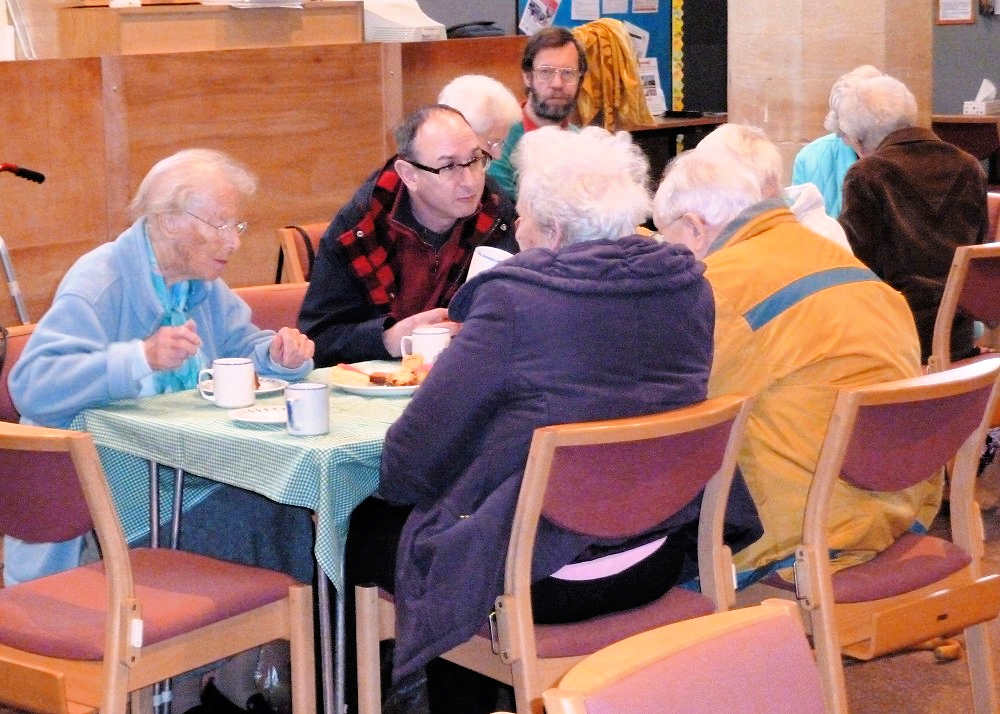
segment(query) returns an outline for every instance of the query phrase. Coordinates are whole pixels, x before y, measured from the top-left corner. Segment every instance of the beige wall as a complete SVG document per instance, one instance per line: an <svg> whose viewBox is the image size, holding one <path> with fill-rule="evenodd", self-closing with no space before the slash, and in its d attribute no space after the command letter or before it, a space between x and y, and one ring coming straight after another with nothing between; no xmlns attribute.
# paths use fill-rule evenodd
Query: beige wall
<svg viewBox="0 0 1000 714"><path fill-rule="evenodd" d="M786 180L790 179L791 161L804 144L825 133L823 125L830 88L839 75L861 64L871 64L904 81L917 98L924 120L929 127L932 95L933 0L887 0L871 3L854 0L756 0L748 2L728 2L728 121L754 125L763 129L779 146L785 161Z"/></svg>

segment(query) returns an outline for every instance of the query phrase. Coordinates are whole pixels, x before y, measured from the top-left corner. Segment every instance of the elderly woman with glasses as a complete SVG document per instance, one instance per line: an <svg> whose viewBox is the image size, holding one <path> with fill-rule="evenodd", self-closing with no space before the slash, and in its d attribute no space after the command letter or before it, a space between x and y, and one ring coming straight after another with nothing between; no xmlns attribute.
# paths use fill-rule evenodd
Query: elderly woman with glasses
<svg viewBox="0 0 1000 714"><path fill-rule="evenodd" d="M572 133L549 127L526 134L514 158L521 170L516 236L522 252L475 276L457 293L448 312L463 325L385 439L378 500L366 500L353 515L347 542L347 582L374 582L394 592L396 609L395 681L404 682L427 665L431 711L491 712L497 709L497 688L433 658L471 637L487 620L494 600L501 592L506 548L533 430L544 425L645 415L692 404L705 398L712 357L714 302L700 262L685 248L660 243L631 234L649 215L651 200L647 185L647 160L625 132L615 135L594 126ZM626 542L598 542L545 522L539 531L534 552L533 613L538 623L572 622L641 605L660 597L679 580L691 544L679 531L698 517L692 505L685 516ZM738 489L753 537L756 513L745 490Z"/></svg>
<svg viewBox="0 0 1000 714"><path fill-rule="evenodd" d="M79 411L114 401L195 388L199 369L222 357L250 357L258 374L291 380L302 379L312 368L313 343L293 326L274 331L257 329L251 322L250 308L220 278L248 225L241 219L245 200L255 192L256 178L245 168L218 151L190 148L159 161L144 178L130 207L136 221L115 240L102 245L80 258L62 280L51 307L39 322L10 376L10 394L25 422L65 429ZM212 555L284 570L306 581L311 577L311 532L308 514L217 484L192 478L185 488L185 505L198 504L184 521L184 547ZM80 542L26 545L8 540L5 548L6 578L21 581L78 564ZM276 527L283 531L281 540L272 537Z"/></svg>

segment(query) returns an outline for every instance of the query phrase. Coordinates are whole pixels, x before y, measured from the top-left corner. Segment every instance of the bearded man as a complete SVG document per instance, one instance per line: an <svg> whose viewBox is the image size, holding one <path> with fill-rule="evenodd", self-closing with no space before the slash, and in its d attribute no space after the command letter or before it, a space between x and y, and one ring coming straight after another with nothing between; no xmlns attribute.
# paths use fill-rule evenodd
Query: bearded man
<svg viewBox="0 0 1000 714"><path fill-rule="evenodd" d="M560 27L549 27L541 30L531 37L523 52L521 67L526 99L522 106L522 120L512 126L504 144L503 154L491 163L486 175L494 180L500 189L516 203L518 179L510 158L524 133L546 126L555 126L577 129L568 122L575 107L582 77L587 70L587 61L584 51L568 29Z"/></svg>

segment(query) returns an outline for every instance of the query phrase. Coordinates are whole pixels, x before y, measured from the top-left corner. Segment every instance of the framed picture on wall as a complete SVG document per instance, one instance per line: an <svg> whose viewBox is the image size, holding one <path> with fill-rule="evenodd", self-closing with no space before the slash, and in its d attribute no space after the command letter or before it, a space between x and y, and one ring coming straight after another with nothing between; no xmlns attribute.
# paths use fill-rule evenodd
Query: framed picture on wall
<svg viewBox="0 0 1000 714"><path fill-rule="evenodd" d="M976 4L977 0L937 0L937 5L936 24L942 25L949 24L974 24L976 17Z"/></svg>

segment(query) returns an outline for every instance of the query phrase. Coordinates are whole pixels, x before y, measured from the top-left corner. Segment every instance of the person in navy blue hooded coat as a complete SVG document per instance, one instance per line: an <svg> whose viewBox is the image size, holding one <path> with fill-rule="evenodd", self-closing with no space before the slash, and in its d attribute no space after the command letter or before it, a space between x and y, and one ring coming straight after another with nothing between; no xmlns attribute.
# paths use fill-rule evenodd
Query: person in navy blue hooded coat
<svg viewBox="0 0 1000 714"><path fill-rule="evenodd" d="M521 183L517 237L522 252L471 279L455 295L448 314L463 325L387 435L381 466L380 500L365 502L354 515L347 544L347 584L374 581L394 592L397 618L393 677L400 682L481 628L502 588L504 561L513 515L533 431L543 425L634 416L677 408L704 400L712 358L714 303L702 264L687 250L631 234L650 214L646 159L625 133L616 136L596 127L573 133L544 128L525 136L519 149ZM596 542L543 522L535 548L533 602L537 622L576 620L643 604L658 597L677 582L688 541L671 535L698 517L694 505L683 517L628 543ZM564 566L642 547L625 570L597 565L596 579L575 580ZM436 701L436 692L461 690L451 682L439 688L428 670L432 711L478 711L473 701Z"/></svg>

